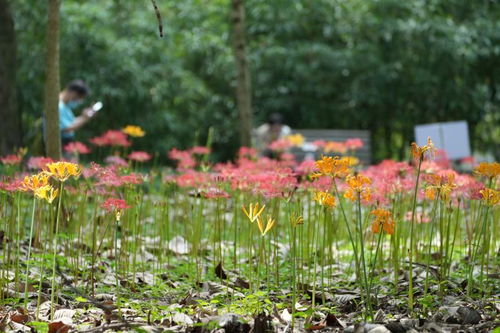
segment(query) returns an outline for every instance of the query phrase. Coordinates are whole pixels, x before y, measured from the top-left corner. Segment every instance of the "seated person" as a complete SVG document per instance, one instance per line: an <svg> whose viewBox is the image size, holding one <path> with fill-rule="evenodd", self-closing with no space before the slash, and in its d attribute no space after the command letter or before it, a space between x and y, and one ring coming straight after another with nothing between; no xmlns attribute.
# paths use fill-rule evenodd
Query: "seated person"
<svg viewBox="0 0 500 333"><path fill-rule="evenodd" d="M283 123L283 116L279 113L272 113L269 117L267 122L258 127L255 131L255 146L261 156L273 157L273 152L269 150L268 146L273 142L279 139L283 139L291 134L291 128Z"/></svg>

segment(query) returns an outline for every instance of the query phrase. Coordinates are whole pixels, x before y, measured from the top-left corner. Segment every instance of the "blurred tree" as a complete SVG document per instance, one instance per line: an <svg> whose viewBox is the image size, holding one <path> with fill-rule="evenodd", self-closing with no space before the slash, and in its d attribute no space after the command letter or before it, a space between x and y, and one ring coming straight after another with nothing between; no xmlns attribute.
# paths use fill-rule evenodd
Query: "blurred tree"
<svg viewBox="0 0 500 333"><path fill-rule="evenodd" d="M10 9L9 4L7 0L0 0L0 53L2 56L0 58L0 129L0 155L11 153L17 148L21 147L21 117L16 104L16 57L17 51L16 40L16 36L14 28L14 21Z"/></svg>
<svg viewBox="0 0 500 333"><path fill-rule="evenodd" d="M477 151L498 151L498 131L500 59L500 4L495 1L425 0L406 1L392 0L246 0L247 61L251 64L252 103L254 126L273 112L283 113L289 125L295 128L357 128L371 130L375 160L392 157L405 158L413 135L414 124L465 119L469 122L473 147ZM85 0L64 0L61 9L61 79L66 82L76 77L82 78L91 85L95 99L103 99L105 106L96 119L78 133L78 139L83 141L110 128L119 128L130 123L144 126L147 136L134 142L134 148L158 152L166 159L165 151L173 147L183 148L205 142L209 127L214 127L214 142L217 159L230 158L237 147L239 132L237 102L234 94L237 74L231 39L231 0L190 0L159 3L164 22L164 38L158 38L155 14L146 1ZM44 1L18 0L12 3L17 35L19 62L17 79L18 105L22 113L25 142L29 142L34 135L36 120L41 117L43 87L45 34L39 27L46 25L47 7Z"/></svg>
<svg viewBox="0 0 500 333"><path fill-rule="evenodd" d="M60 88L59 69L59 27L60 5L60 0L49 0L47 28L46 51L45 89L44 102L45 130L45 136L46 152L47 156L58 161L61 157L61 140L59 124L59 116L58 105Z"/></svg>
<svg viewBox="0 0 500 333"><path fill-rule="evenodd" d="M240 122L239 130L240 134L240 142L241 146L251 147L252 115L252 99L251 82L249 66L247 62L245 28L246 30L245 17L245 4L243 0L231 0L232 43L236 66L237 76L236 98L238 106Z"/></svg>

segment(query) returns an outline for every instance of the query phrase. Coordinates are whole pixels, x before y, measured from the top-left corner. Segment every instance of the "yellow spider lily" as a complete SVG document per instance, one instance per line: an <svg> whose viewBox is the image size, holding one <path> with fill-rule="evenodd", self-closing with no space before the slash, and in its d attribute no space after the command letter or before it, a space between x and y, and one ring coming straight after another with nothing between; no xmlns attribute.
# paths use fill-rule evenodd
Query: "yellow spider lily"
<svg viewBox="0 0 500 333"><path fill-rule="evenodd" d="M418 146L414 141L411 145L411 152L414 159L417 160L423 159L425 153L429 153L430 157L434 157L436 150L436 149L433 143L430 138L431 137L428 137L427 142L427 144L423 146Z"/></svg>
<svg viewBox="0 0 500 333"><path fill-rule="evenodd" d="M290 217L290 221L292 226L295 227L299 226L297 225L302 225L304 220L302 216L298 215L294 212Z"/></svg>
<svg viewBox="0 0 500 333"><path fill-rule="evenodd" d="M268 216L265 228L262 219L259 217L257 220L257 224L260 232L262 236L266 235L266 233L270 231L275 224L275 219L271 218L273 217Z"/></svg>
<svg viewBox="0 0 500 333"><path fill-rule="evenodd" d="M74 163L66 162L55 162L53 163L46 164L46 168L45 172L50 176L58 180L59 181L64 182L72 176L77 177L81 174L81 169L79 165Z"/></svg>
<svg viewBox="0 0 500 333"><path fill-rule="evenodd" d="M59 194L59 190L49 185L45 185L47 186L40 187L36 189L35 189L34 193L36 197L40 199L45 199L50 205L58 195Z"/></svg>
<svg viewBox="0 0 500 333"><path fill-rule="evenodd" d="M314 196L313 200L317 201L321 206L323 206L327 208L334 208L336 204L334 196L333 196L327 192L319 191L314 194Z"/></svg>
<svg viewBox="0 0 500 333"><path fill-rule="evenodd" d="M42 187L46 186L50 183L48 183L49 179L46 173L42 172L41 173L34 175L25 177L20 186L21 191L30 191L34 192L38 189Z"/></svg>
<svg viewBox="0 0 500 333"><path fill-rule="evenodd" d="M487 188L484 189L479 191L482 197L482 199L487 205L492 206L497 205L500 201L500 191L495 190Z"/></svg>
<svg viewBox="0 0 500 333"><path fill-rule="evenodd" d="M250 203L248 211L245 207L246 206L242 206L242 209L243 211L250 221L252 223L256 221L262 213L264 211L265 205L263 205L259 210L259 203L255 203L255 205Z"/></svg>
<svg viewBox="0 0 500 333"><path fill-rule="evenodd" d="M122 129L122 132L132 137L143 137L145 134L141 127L137 126L129 125Z"/></svg>

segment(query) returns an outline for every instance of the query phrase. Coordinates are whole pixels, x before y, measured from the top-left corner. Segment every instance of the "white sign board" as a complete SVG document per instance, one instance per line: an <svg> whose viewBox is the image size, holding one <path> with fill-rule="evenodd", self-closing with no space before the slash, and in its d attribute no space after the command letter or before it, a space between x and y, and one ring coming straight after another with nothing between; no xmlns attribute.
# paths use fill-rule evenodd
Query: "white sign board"
<svg viewBox="0 0 500 333"><path fill-rule="evenodd" d="M415 126L415 136L416 142L419 146L427 144L427 138L430 137L437 149L441 149L445 151L449 159L455 160L456 159L460 159L471 156L470 144L468 130L468 126L466 121L454 121L456 122L436 123Z"/></svg>

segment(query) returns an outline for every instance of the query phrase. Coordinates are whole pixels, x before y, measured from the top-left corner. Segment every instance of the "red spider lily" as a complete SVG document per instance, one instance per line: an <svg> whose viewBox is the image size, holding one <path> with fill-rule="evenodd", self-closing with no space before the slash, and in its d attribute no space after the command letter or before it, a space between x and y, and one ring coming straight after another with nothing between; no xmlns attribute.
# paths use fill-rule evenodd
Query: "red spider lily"
<svg viewBox="0 0 500 333"><path fill-rule="evenodd" d="M109 165L123 167L128 167L128 163L122 158L118 156L112 155L107 157L106 156L105 163Z"/></svg>
<svg viewBox="0 0 500 333"><path fill-rule="evenodd" d="M380 204L388 204L392 196L393 196L399 193L407 193L413 188L415 180L414 170L407 162L398 162L391 160L384 160L379 164L368 168L361 173L373 180L373 185L372 202L377 202Z"/></svg>
<svg viewBox="0 0 500 333"><path fill-rule="evenodd" d="M27 165L28 169L33 170L40 170L44 168L45 168L46 165L50 163L53 163L53 160L51 158L45 157L30 157L27 162Z"/></svg>
<svg viewBox="0 0 500 333"><path fill-rule="evenodd" d="M299 164L297 168L294 170L300 175L307 175L311 174L316 171L315 161L312 159L308 159L310 160L305 160Z"/></svg>
<svg viewBox="0 0 500 333"><path fill-rule="evenodd" d="M22 156L14 154L10 154L12 155L8 155L1 157L0 156L0 161L5 165L18 165L20 164L22 160Z"/></svg>
<svg viewBox="0 0 500 333"><path fill-rule="evenodd" d="M344 142L343 142L330 141L326 143L323 149L326 153L336 153L345 154L347 151L348 150Z"/></svg>
<svg viewBox="0 0 500 333"><path fill-rule="evenodd" d="M430 218L424 213L420 212L416 212L415 215L415 222L418 223L428 223L430 222ZM405 214L404 220L408 222L411 222L412 216L412 211L407 211Z"/></svg>
<svg viewBox="0 0 500 333"><path fill-rule="evenodd" d="M149 161L152 157L149 153L142 151L133 151L126 157L130 160L132 160L138 162L145 162Z"/></svg>
<svg viewBox="0 0 500 333"><path fill-rule="evenodd" d="M193 170L187 170L185 173L181 174L174 178L176 184L181 187L187 187L198 188L210 185L210 175L206 173L202 172L198 172Z"/></svg>
<svg viewBox="0 0 500 333"><path fill-rule="evenodd" d="M102 207L109 212L115 212L127 209L131 207L122 199L110 198L109 198L100 206Z"/></svg>
<svg viewBox="0 0 500 333"><path fill-rule="evenodd" d="M188 151L192 154L202 155L206 155L210 154L210 150L208 147L202 146L196 146L192 148Z"/></svg>
<svg viewBox="0 0 500 333"><path fill-rule="evenodd" d="M352 151L357 150L363 147L363 145L364 145L362 140L358 138L354 138L350 139L347 139L344 143L344 144L347 149Z"/></svg>
<svg viewBox="0 0 500 333"><path fill-rule="evenodd" d="M120 178L122 183L126 185L128 184L130 185L134 184L133 185L141 184L143 181L143 177L140 175L133 173L129 173L131 174L121 176Z"/></svg>
<svg viewBox="0 0 500 333"><path fill-rule="evenodd" d="M267 148L273 151L283 151L292 147L293 145L290 141L284 138L282 139L280 139L276 140L269 144Z"/></svg>
<svg viewBox="0 0 500 333"><path fill-rule="evenodd" d="M89 148L84 144L76 141L77 142L71 142L67 144L64 148L65 151L69 153L78 154L88 154L91 152Z"/></svg>
<svg viewBox="0 0 500 333"><path fill-rule="evenodd" d="M102 137L93 137L95 138L91 138L89 141L93 144L100 147L109 145L108 144L108 142L106 138Z"/></svg>
<svg viewBox="0 0 500 333"><path fill-rule="evenodd" d="M196 165L196 161L192 156L191 152L189 151L184 151L173 148L168 152L168 156L169 158L178 162L177 167L178 170L185 170L194 168Z"/></svg>
<svg viewBox="0 0 500 333"><path fill-rule="evenodd" d="M2 183L0 183L0 190L3 190L7 192L15 192L22 189L22 183L24 179L22 178L17 178L9 181L8 180Z"/></svg>
<svg viewBox="0 0 500 333"><path fill-rule="evenodd" d="M98 186L120 187L128 184L138 184L142 183L142 177L136 174L132 173L128 175L119 175L117 171L116 167L110 167L104 168L96 175L98 179L95 185Z"/></svg>
<svg viewBox="0 0 500 333"><path fill-rule="evenodd" d="M230 195L225 191L218 188L213 187L201 192L201 194L204 197L209 199L230 198Z"/></svg>
<svg viewBox="0 0 500 333"><path fill-rule="evenodd" d="M257 157L257 153L256 149L248 147L241 147L238 152L238 159L246 158L249 159L254 159Z"/></svg>
<svg viewBox="0 0 500 333"><path fill-rule="evenodd" d="M117 130L107 130L101 137L97 137L90 139L90 142L98 146L115 146L128 147L132 144L128 139L126 134L121 131Z"/></svg>

